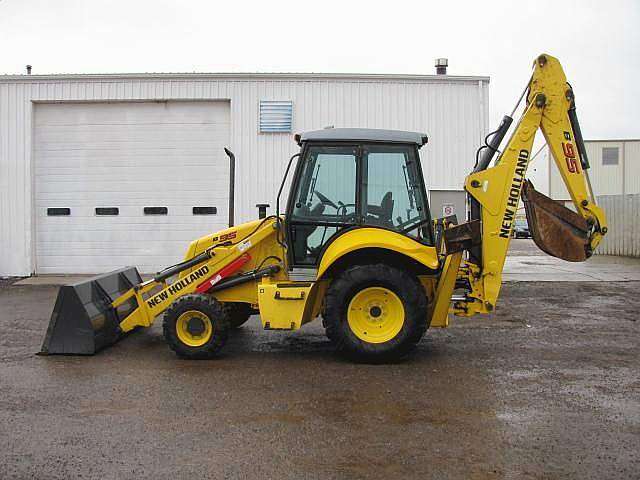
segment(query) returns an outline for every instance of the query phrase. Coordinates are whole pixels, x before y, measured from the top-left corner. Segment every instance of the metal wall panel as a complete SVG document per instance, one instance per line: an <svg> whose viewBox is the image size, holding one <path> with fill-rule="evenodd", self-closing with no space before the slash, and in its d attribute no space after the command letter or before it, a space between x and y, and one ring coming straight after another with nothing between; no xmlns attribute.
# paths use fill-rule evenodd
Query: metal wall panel
<svg viewBox="0 0 640 480"><path fill-rule="evenodd" d="M624 176L625 188L624 193L629 194L640 194L640 140L636 140L634 141L628 141L624 143Z"/></svg>
<svg viewBox="0 0 640 480"><path fill-rule="evenodd" d="M454 214L457 218L458 223L462 223L466 221L466 192L463 190L458 191L450 190L430 190L430 199L429 199L432 218L435 219Z"/></svg>
<svg viewBox="0 0 640 480"><path fill-rule="evenodd" d="M466 174L473 165L475 152L488 130L488 79L484 77L288 74L191 74L138 75L0 76L0 275L28 275L34 271L33 170L32 140L33 102L64 102L178 100L231 100L230 146L237 156L236 222L245 221L256 217L256 203L271 203L270 214L275 210L275 198L288 158L298 150L290 133L258 133L259 100L293 100L293 133L329 126L407 129L429 134L429 144L422 149L421 154L427 189L459 190Z"/></svg>
<svg viewBox="0 0 640 480"><path fill-rule="evenodd" d="M608 224L608 232L603 241L598 247L595 252L596 254L630 256L635 257L640 257L640 194L633 194L631 195L607 195L598 197L599 204L606 212Z"/></svg>

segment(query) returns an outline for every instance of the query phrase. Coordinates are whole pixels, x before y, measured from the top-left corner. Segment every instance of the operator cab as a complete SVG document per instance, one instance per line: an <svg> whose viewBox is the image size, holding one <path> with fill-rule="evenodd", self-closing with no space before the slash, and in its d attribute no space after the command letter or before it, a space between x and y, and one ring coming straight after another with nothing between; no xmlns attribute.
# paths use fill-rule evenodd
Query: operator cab
<svg viewBox="0 0 640 480"><path fill-rule="evenodd" d="M301 147L301 156L296 169L286 211L291 259L293 266L316 266L323 250L330 241L348 228L370 226L392 230L411 237L425 245L433 245L433 233L418 151L427 141L426 135L420 133L388 130L343 128L332 128L295 135Z"/></svg>

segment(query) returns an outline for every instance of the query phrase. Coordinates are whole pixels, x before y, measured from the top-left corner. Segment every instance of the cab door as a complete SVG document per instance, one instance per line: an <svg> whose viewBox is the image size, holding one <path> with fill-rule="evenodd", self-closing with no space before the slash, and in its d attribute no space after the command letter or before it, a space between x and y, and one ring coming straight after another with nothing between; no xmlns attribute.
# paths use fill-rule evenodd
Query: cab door
<svg viewBox="0 0 640 480"><path fill-rule="evenodd" d="M334 234L342 229L357 224L358 220L357 209L359 164L358 157L358 145L307 145L304 150L302 161L299 165L287 211L288 231L291 259L293 266L306 267L315 267L323 247Z"/></svg>

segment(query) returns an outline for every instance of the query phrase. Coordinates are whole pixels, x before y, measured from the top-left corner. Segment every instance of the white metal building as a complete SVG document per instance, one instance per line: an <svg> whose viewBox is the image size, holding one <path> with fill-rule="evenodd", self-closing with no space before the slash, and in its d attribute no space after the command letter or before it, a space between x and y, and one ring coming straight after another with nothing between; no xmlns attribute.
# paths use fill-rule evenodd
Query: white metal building
<svg viewBox="0 0 640 480"><path fill-rule="evenodd" d="M640 139L590 140L584 142L590 166L589 174L593 189L599 204L606 212L608 224L608 233L594 253L599 254L633 256L640 256L640 183ZM549 189L551 198L562 201L570 208L574 208L559 172L551 157L549 163Z"/></svg>
<svg viewBox="0 0 640 480"><path fill-rule="evenodd" d="M488 78L437 75L266 74L131 74L123 75L88 75L0 76L0 272L1 276L59 273L97 273L127 265L137 265L142 272L152 272L181 259L189 240L227 226L228 184L228 160L222 149L227 146L236 154L236 223L257 217L256 203L269 203L273 214L276 193L288 158L298 150L292 134L328 126L403 129L428 133L430 141L420 152L434 216L441 216L443 209L463 211L462 184L488 127Z"/></svg>
<svg viewBox="0 0 640 480"><path fill-rule="evenodd" d="M585 140L585 145L590 166L589 174L594 192L597 196L604 195L640 194L640 139L629 139L625 140ZM552 157L548 154L549 162L549 187L550 197L557 200L570 200L570 197Z"/></svg>

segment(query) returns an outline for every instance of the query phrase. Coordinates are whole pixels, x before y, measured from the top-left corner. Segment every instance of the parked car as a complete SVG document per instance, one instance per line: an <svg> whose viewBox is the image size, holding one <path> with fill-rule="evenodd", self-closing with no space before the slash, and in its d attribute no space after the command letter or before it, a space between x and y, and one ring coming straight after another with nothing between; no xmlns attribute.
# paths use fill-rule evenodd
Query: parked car
<svg viewBox="0 0 640 480"><path fill-rule="evenodd" d="M516 219L514 226L513 233L514 238L531 238L529 228L526 219Z"/></svg>

